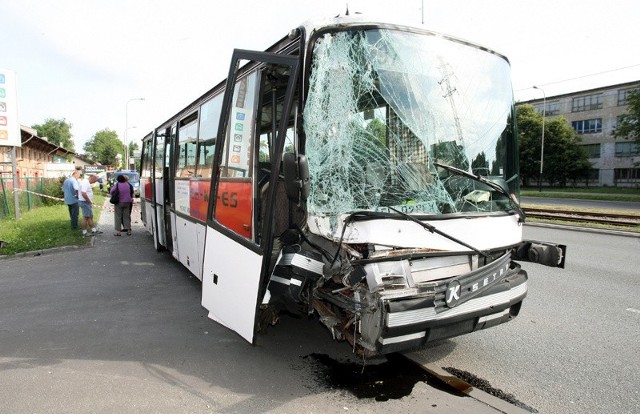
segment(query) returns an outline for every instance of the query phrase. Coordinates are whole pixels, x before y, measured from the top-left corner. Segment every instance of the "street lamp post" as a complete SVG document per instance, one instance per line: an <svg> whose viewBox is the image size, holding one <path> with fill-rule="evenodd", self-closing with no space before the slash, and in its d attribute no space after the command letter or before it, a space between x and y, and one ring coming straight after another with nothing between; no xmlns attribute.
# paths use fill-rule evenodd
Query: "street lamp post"
<svg viewBox="0 0 640 414"><path fill-rule="evenodd" d="M123 156L124 157L122 161L123 163L124 169L130 170L130 167L128 163L129 161L128 159L129 153L129 149L127 144L126 143L126 138L128 135L128 131L136 128L136 126L132 126L125 129L125 140Z"/></svg>
<svg viewBox="0 0 640 414"><path fill-rule="evenodd" d="M128 131L129 127L128 126L128 107L130 102L137 101L142 101L146 98L142 97L140 98L134 98L130 99L126 102L125 125L125 133L124 138L125 150L125 154L124 158L125 162L125 169L129 169L129 151L127 139Z"/></svg>
<svg viewBox="0 0 640 414"><path fill-rule="evenodd" d="M532 87L541 91L543 95L542 118L542 123L541 146L540 163L539 186L539 192L541 192L541 189L543 174L544 147L545 124L546 108L546 95L543 89L537 86Z"/></svg>

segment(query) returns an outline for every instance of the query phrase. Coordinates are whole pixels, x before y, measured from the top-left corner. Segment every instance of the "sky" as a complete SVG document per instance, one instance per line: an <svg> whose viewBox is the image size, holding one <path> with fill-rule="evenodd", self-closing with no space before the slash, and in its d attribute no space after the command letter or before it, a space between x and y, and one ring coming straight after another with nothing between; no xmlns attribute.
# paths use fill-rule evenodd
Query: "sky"
<svg viewBox="0 0 640 414"><path fill-rule="evenodd" d="M635 0L397 0L111 0L0 0L0 67L16 72L20 125L42 124L47 118L64 119L70 123L76 151L82 154L84 145L97 132L107 128L115 131L121 139L135 142L225 78L233 49L264 50L301 23L312 18L330 17L350 12L416 25L483 45L508 57L512 68L512 79L516 101L542 98L542 92L531 87L538 85L547 97L580 90L640 80L640 4Z"/></svg>

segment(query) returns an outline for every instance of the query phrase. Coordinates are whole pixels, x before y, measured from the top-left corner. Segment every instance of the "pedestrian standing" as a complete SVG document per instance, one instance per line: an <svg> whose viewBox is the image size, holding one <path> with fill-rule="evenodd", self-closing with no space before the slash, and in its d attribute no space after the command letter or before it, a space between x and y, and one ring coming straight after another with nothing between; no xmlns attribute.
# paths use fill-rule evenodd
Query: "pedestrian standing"
<svg viewBox="0 0 640 414"><path fill-rule="evenodd" d="M87 176L85 173L84 179L80 181L78 193L79 205L82 212L82 233L83 237L89 236L87 228L91 228L91 235L95 235L103 232L97 230L94 223L92 210L93 202L93 192L92 185L98 180L96 175Z"/></svg>
<svg viewBox="0 0 640 414"><path fill-rule="evenodd" d="M69 177L64 180L62 187L64 198L64 202L68 207L70 219L71 229L76 230L78 229L79 213L78 194L79 186L78 179L81 173L77 170L75 170Z"/></svg>
<svg viewBox="0 0 640 414"><path fill-rule="evenodd" d="M118 194L118 203L114 207L114 221L115 231L114 236L121 236L121 231L126 231L127 235L131 235L131 213L133 201L134 190L132 185L126 180L126 176L123 174L117 176L117 181L112 187L110 193L112 196L117 190Z"/></svg>

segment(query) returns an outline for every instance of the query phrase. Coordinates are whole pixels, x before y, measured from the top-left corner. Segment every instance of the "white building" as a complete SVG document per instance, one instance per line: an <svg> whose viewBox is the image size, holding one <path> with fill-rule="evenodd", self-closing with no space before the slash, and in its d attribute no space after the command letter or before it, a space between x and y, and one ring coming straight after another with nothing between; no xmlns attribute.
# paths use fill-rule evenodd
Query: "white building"
<svg viewBox="0 0 640 414"><path fill-rule="evenodd" d="M589 185L628 187L640 187L640 147L631 140L616 139L613 134L621 116L627 112L627 97L629 92L640 87L640 81L626 83L579 91L522 102L517 104L530 104L536 107L539 114L543 112L542 103L546 100L545 117L564 116L582 138L582 144L586 148L593 166L592 174L589 180Z"/></svg>

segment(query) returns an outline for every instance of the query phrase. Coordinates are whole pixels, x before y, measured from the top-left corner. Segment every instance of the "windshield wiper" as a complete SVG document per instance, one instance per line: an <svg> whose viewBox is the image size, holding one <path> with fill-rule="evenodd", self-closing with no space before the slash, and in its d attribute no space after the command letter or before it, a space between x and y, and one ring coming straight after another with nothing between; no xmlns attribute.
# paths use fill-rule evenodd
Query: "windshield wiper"
<svg viewBox="0 0 640 414"><path fill-rule="evenodd" d="M508 191L498 184L480 175L475 175L467 171L445 164L434 162L434 165L442 168L455 174L463 176L471 179L477 181L486 185L492 189L506 196L509 200L511 204L516 211L520 217L522 222L524 222L526 217L525 213L519 205L517 201L508 193Z"/></svg>
<svg viewBox="0 0 640 414"><path fill-rule="evenodd" d="M424 228L432 233L435 233L440 235L465 247L466 247L487 258L489 257L489 255L478 249L448 234L444 232L439 230L434 226L428 223L425 223L408 214L389 206L385 208L387 208L416 223L420 225Z"/></svg>

